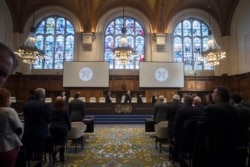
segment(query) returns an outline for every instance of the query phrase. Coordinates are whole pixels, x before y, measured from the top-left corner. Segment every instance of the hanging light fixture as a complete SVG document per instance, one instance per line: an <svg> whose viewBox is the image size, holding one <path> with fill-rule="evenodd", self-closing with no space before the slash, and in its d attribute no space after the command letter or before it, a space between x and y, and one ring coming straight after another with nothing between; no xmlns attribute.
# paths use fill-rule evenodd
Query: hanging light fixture
<svg viewBox="0 0 250 167"><path fill-rule="evenodd" d="M35 32L36 30L34 26L35 10L36 4L36 0L34 0L33 11L33 23L31 29L30 27L30 31L29 35L26 40L24 44L21 46L19 48L16 52L13 52L22 58L24 63L31 64L37 64L38 60L44 58L44 52L41 50L37 49L36 44L36 39Z"/></svg>
<svg viewBox="0 0 250 167"><path fill-rule="evenodd" d="M209 0L208 4L209 14L209 23L208 40L208 46L207 50L202 53L202 57L204 62L209 65L211 66L215 66L220 64L220 60L225 58L226 56L226 52L222 50L222 49L216 42L212 33L212 31L210 27L210 0Z"/></svg>
<svg viewBox="0 0 250 167"><path fill-rule="evenodd" d="M120 43L121 44L117 46L119 47L114 48L113 53L114 51L114 57L118 58L119 62L122 64L127 64L129 60L129 58L132 54L133 52L132 48L127 45L126 33L125 20L124 11L125 5L124 0L123 1L123 25L121 29L121 34L122 32Z"/></svg>

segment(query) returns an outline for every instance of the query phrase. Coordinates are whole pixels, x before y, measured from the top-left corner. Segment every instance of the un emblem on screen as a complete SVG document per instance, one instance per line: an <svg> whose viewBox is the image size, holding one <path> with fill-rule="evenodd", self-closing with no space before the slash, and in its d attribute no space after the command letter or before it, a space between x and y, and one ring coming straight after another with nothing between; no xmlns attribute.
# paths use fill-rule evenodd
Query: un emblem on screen
<svg viewBox="0 0 250 167"><path fill-rule="evenodd" d="M93 72L90 68L86 67L82 68L79 72L79 78L83 81L89 81L93 76Z"/></svg>
<svg viewBox="0 0 250 167"><path fill-rule="evenodd" d="M168 78L168 74L169 76L167 69L163 68L160 68L156 69L155 73L155 77L158 81L163 82L167 80Z"/></svg>

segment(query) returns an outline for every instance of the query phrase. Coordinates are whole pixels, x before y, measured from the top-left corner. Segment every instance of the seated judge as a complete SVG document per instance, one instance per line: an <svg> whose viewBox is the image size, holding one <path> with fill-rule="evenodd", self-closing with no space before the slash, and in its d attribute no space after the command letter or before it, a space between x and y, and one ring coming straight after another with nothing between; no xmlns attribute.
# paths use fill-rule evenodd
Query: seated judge
<svg viewBox="0 0 250 167"><path fill-rule="evenodd" d="M111 92L108 92L105 98L105 103L112 103L111 96Z"/></svg>
<svg viewBox="0 0 250 167"><path fill-rule="evenodd" d="M127 93L124 100L124 103L131 103L131 96L130 91L127 91Z"/></svg>

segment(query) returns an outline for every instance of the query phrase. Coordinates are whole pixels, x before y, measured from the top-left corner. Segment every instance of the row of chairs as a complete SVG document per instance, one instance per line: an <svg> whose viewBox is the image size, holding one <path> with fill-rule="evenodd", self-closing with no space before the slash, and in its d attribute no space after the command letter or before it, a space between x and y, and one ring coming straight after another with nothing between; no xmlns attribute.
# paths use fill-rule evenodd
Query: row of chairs
<svg viewBox="0 0 250 167"><path fill-rule="evenodd" d="M80 144L82 150L83 148L83 139L84 133L87 127L85 123L81 122L72 122L71 125L72 126L70 131L69 131L65 142L61 142L61 143L65 143L65 145L57 143L55 143L52 136L49 136L46 140L45 146L44 149L43 161L45 162L48 160L52 163L52 166L56 165L55 164L55 157L53 157L53 152L59 152L59 151L62 147L69 148L70 144L69 143L70 140L73 145L74 145L74 149L75 155L77 152L77 144ZM43 162L33 160L29 161L26 161L26 156L24 148L23 150L22 148L19 152L15 167L34 167L41 166L41 163ZM47 157L48 154L48 158Z"/></svg>

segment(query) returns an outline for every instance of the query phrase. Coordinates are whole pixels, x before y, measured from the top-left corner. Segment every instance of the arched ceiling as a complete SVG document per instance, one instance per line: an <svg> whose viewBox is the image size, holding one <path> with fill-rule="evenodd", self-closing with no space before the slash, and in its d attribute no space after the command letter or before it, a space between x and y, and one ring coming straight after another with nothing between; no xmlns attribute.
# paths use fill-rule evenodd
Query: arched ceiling
<svg viewBox="0 0 250 167"><path fill-rule="evenodd" d="M163 34L171 18L177 13L185 9L194 8L203 10L208 12L208 0L124 0L126 6L137 9L147 17L150 21L155 31ZM123 0L36 0L36 9L42 8L48 6L58 6L66 8L78 17L83 27L85 32L91 32L91 30L95 29L97 23L101 16L109 10L117 7L121 7L123 3ZM211 15L215 18L219 25L222 33L221 35L224 36L230 35L230 26L233 14L239 1L240 0L211 0L210 4L211 8L210 11ZM32 15L33 9L34 0L5 0L8 6L12 16L13 20L14 32L18 32L22 33L26 20Z"/></svg>

